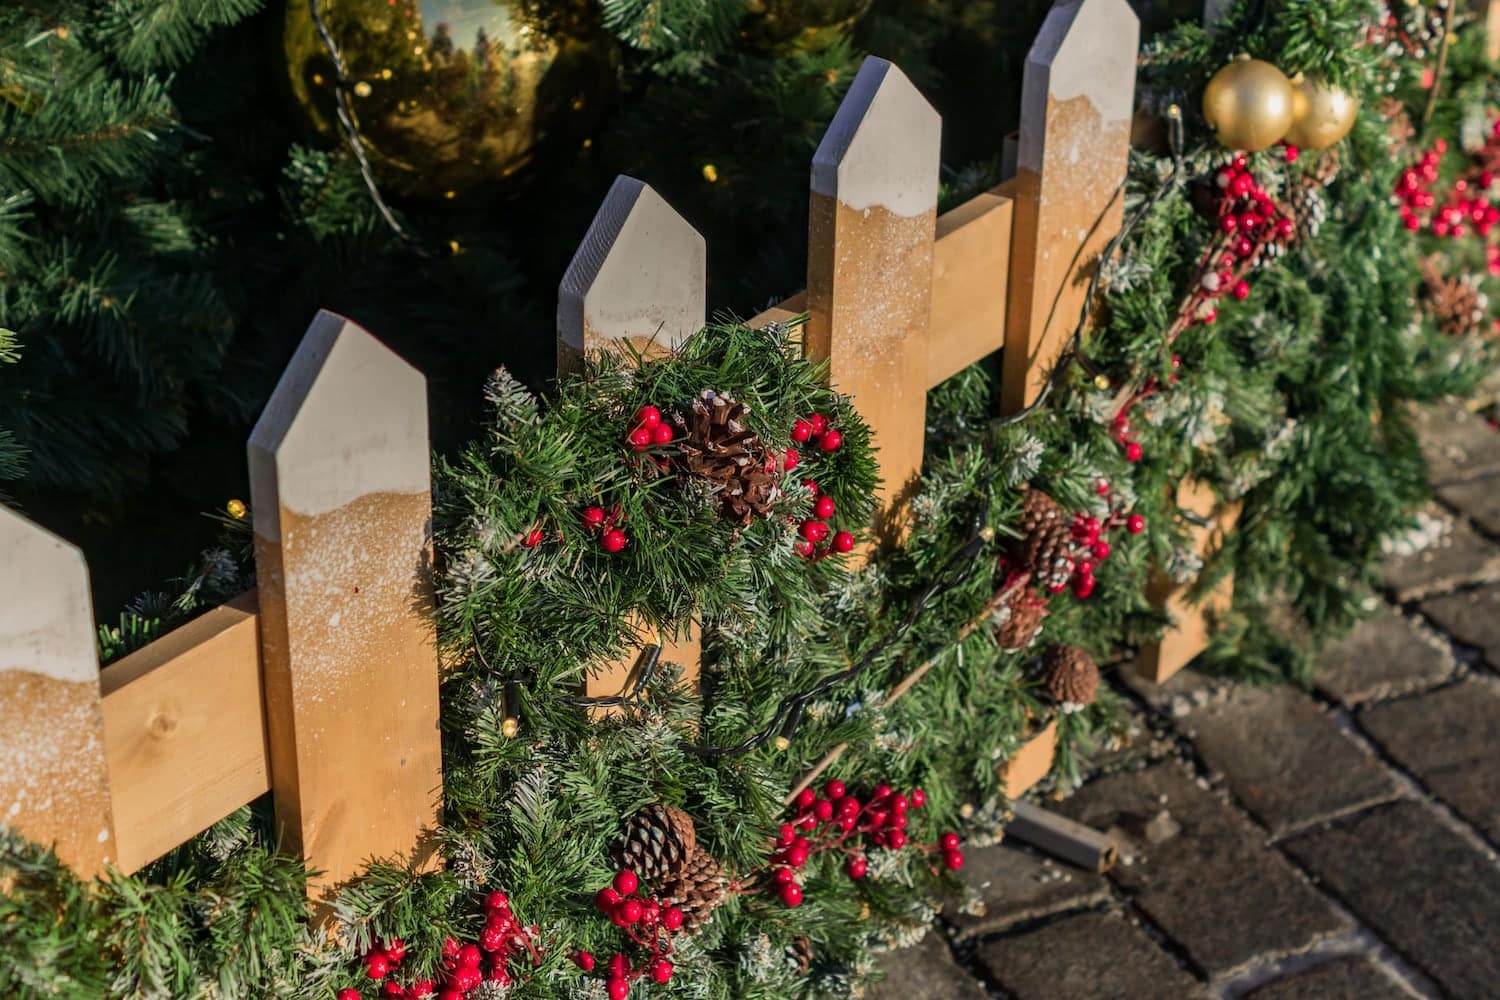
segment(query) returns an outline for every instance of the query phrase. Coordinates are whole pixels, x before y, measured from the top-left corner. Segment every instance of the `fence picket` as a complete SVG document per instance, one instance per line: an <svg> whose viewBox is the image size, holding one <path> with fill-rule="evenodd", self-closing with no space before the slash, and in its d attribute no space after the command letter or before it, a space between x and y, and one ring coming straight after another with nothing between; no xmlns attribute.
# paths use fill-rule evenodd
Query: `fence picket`
<svg viewBox="0 0 1500 1000"><path fill-rule="evenodd" d="M60 859L84 877L100 874L116 853L104 744L99 673L87 567L81 551L10 510L0 509L0 632L0 825L13 827L31 839L54 847Z"/></svg>
<svg viewBox="0 0 1500 1000"><path fill-rule="evenodd" d="M1118 231L1123 217L1123 181L1128 160L1139 22L1126 0L1070 0L1052 7L1027 57L1024 73L1011 258L1010 294L1000 402L1004 412L1017 412L1036 398L1076 323L1099 252Z"/></svg>
<svg viewBox="0 0 1500 1000"><path fill-rule="evenodd" d="M874 432L882 476L881 537L888 541L901 535L905 510L920 471L924 436L940 152L940 117L899 69L886 60L867 56L816 152L812 164L809 236L806 349L810 357L829 360L831 385L849 395Z"/></svg>
<svg viewBox="0 0 1500 1000"><path fill-rule="evenodd" d="M251 435L249 447L267 729L275 807L287 844L323 873L308 886L314 898L351 876L370 858L401 856L421 865L429 859L441 798L437 654L433 621L430 472L425 379L356 324L325 310L315 318Z"/></svg>

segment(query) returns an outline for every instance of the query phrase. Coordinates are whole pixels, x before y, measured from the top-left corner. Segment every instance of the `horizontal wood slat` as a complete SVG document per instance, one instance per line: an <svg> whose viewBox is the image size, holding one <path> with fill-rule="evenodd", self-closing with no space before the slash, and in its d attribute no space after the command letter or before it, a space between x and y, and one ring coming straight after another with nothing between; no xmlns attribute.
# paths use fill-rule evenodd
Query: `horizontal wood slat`
<svg viewBox="0 0 1500 1000"><path fill-rule="evenodd" d="M256 595L249 591L102 670L101 681L106 758L114 807L118 866L127 873L135 871L270 789L261 694Z"/></svg>
<svg viewBox="0 0 1500 1000"><path fill-rule="evenodd" d="M938 217L928 349L927 387L932 388L1004 345L1011 236L1013 221L1013 180L979 195Z"/></svg>

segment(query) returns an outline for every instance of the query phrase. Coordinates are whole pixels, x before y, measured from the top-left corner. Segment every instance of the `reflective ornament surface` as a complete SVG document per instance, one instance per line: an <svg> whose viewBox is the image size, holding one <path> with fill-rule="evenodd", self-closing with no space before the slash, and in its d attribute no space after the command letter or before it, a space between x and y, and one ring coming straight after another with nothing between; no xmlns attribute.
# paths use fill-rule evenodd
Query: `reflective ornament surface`
<svg viewBox="0 0 1500 1000"><path fill-rule="evenodd" d="M872 8L873 0L748 0L740 30L741 38L747 46L761 50L780 52L822 52L841 38Z"/></svg>
<svg viewBox="0 0 1500 1000"><path fill-rule="evenodd" d="M1264 149L1282 140L1293 121L1294 103L1294 88L1285 75L1270 63L1253 59L1239 59L1218 70L1209 81L1203 95L1202 113L1221 144L1229 148L1251 152Z"/></svg>
<svg viewBox="0 0 1500 1000"><path fill-rule="evenodd" d="M506 177L527 164L546 144L573 148L590 133L615 85L617 54L612 41L599 27L593 2L581 0L318 0L322 17L342 53L348 77L347 92L359 132L381 183L400 194L438 198L452 197ZM310 125L332 142L345 142L336 117L334 64L315 27L308 0L287 0L283 41L292 94Z"/></svg>
<svg viewBox="0 0 1500 1000"><path fill-rule="evenodd" d="M1333 145L1342 139L1352 128L1359 110L1359 99L1348 92L1323 80L1306 78L1294 81L1294 121L1285 136L1286 143L1309 149L1322 149Z"/></svg>

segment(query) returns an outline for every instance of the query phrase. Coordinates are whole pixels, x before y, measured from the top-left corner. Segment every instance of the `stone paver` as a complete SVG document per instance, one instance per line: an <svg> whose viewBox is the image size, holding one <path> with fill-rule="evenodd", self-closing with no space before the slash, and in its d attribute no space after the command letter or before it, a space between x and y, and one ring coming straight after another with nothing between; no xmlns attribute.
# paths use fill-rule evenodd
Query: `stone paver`
<svg viewBox="0 0 1500 1000"><path fill-rule="evenodd" d="M1351 956L1330 961L1246 993L1242 1000L1410 1000L1411 994L1366 958Z"/></svg>
<svg viewBox="0 0 1500 1000"><path fill-rule="evenodd" d="M1136 773L1115 775L1092 782L1058 807L1061 812L1098 829L1115 830L1127 855L1110 876L1134 894L1134 901L1153 922L1184 948L1193 961L1211 976L1223 976L1259 957L1302 951L1324 937L1346 929L1346 922L1279 854L1267 848L1264 834L1210 793L1199 787L1176 761L1167 761Z"/></svg>
<svg viewBox="0 0 1500 1000"><path fill-rule="evenodd" d="M1418 409L1414 415L1415 425L1427 458L1430 483L1436 485L1469 479L1500 471L1500 435L1483 420L1454 403Z"/></svg>
<svg viewBox="0 0 1500 1000"><path fill-rule="evenodd" d="M1494 1000L1500 980L1500 867L1447 827L1428 808L1418 803L1404 802L1344 820L1285 841L1284 848L1311 871L1377 933L1458 1000Z"/></svg>
<svg viewBox="0 0 1500 1000"><path fill-rule="evenodd" d="M1401 551L1403 545L1398 543L1398 553L1387 556L1382 572L1385 582L1398 602L1411 601L1465 584L1500 580L1500 547L1480 536L1465 519L1457 517L1432 504L1418 515L1418 526L1411 539L1402 541L1422 546L1408 552Z"/></svg>
<svg viewBox="0 0 1500 1000"><path fill-rule="evenodd" d="M1435 491L1442 500L1471 518L1481 530L1493 536L1500 534L1500 478L1493 472L1479 478L1437 486ZM1492 432L1493 437L1500 438L1500 432Z"/></svg>
<svg viewBox="0 0 1500 1000"><path fill-rule="evenodd" d="M1430 599L1422 603L1421 608L1438 626L1462 643L1480 648L1490 665L1500 665L1500 585L1488 585L1476 589Z"/></svg>
<svg viewBox="0 0 1500 1000"><path fill-rule="evenodd" d="M989 942L980 948L978 958L993 980L1017 1000L1064 1000L1068 998L1107 998L1111 1000L1159 1000L1207 996L1203 987L1153 942L1145 932L1117 913L1088 913L1057 921L1034 931Z"/></svg>
<svg viewBox="0 0 1500 1000"><path fill-rule="evenodd" d="M1210 767L1223 776L1236 798L1277 837L1302 826L1394 798L1399 790L1389 771L1342 732L1312 699L1289 685L1266 688L1239 687L1226 698L1195 709L1179 727L1187 732Z"/></svg>
<svg viewBox="0 0 1500 1000"><path fill-rule="evenodd" d="M1451 651L1439 638L1423 634L1414 623L1388 607L1383 607L1375 616L1359 623L1347 637L1323 653L1315 680L1316 687L1328 697L1348 706L1435 686L1450 678L1457 667Z"/></svg>
<svg viewBox="0 0 1500 1000"><path fill-rule="evenodd" d="M1418 777L1423 784L1496 842L1500 842L1500 758L1496 754L1496 737L1500 732L1500 687L1486 679L1474 678L1435 692L1372 707L1359 715L1359 723L1389 755Z"/></svg>
<svg viewBox="0 0 1500 1000"><path fill-rule="evenodd" d="M967 860L959 876L977 895L982 912L968 912L956 902L950 902L944 911L960 940L1001 930L1018 923L1066 910L1099 904L1110 898L1109 884L1103 876L1053 861L1023 847L1003 844L965 851Z"/></svg>
<svg viewBox="0 0 1500 1000"><path fill-rule="evenodd" d="M941 934L935 929L928 932L921 942L912 948L897 950L882 956L879 965L884 978L865 994L868 1000L985 1000L987 993L973 977L957 964Z"/></svg>

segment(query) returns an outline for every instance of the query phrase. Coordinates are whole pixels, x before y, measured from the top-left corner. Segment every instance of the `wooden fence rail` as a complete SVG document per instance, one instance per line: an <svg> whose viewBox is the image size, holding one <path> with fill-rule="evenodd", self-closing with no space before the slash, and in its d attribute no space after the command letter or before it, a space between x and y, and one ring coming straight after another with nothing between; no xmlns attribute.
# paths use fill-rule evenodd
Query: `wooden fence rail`
<svg viewBox="0 0 1500 1000"><path fill-rule="evenodd" d="M285 843L323 873L309 889L318 898L377 856L427 863L441 806L438 671L432 620L429 452L423 377L352 322L323 312L313 322L249 440L258 588L99 671L85 565L79 551L9 511L0 515L0 822L51 845L80 873L134 871L259 795L271 792ZM1076 321L1096 254L1119 227L1138 29L1127 0L1069 0L1051 10L1027 59L1016 177L938 217L939 116L896 66L867 58L812 161L807 289L752 320L756 325L807 312L806 350L829 361L833 384L849 394L874 428L886 488L879 530L887 541L901 537L905 505L921 467L926 392L966 366L1004 347L1002 408L1012 412L1030 400ZM669 349L705 322L707 249L701 236L648 185L622 176L610 192L560 285L558 316L558 366L575 369L583 353L627 341L648 351ZM589 682L594 693L619 691L633 664L627 657ZM689 632L664 654L697 671L697 638Z"/></svg>

